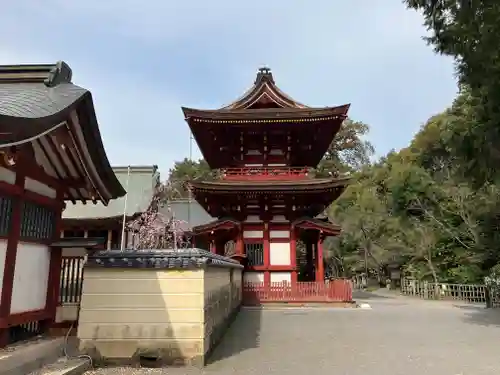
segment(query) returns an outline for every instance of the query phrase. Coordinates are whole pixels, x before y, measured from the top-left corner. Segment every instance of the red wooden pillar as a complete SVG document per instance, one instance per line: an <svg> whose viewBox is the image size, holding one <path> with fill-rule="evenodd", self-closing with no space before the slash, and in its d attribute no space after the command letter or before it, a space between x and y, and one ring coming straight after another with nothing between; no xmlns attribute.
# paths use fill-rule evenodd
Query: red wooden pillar
<svg viewBox="0 0 500 375"><path fill-rule="evenodd" d="M323 251L323 241L324 239L321 234L318 237L316 252L316 282L320 282L323 283L324 281L324 272Z"/></svg>
<svg viewBox="0 0 500 375"><path fill-rule="evenodd" d="M9 329L6 323L10 312L13 288L14 276L17 253L17 248L20 237L22 206L22 195L13 197L13 202L10 231L6 251L4 271L2 285L2 293L0 301L0 347L3 347L7 345L9 340ZM16 173L16 179L15 183L16 187L24 189L25 174L18 170Z"/></svg>
<svg viewBox="0 0 500 375"><path fill-rule="evenodd" d="M243 256L244 254L243 232L243 231L242 227L238 232L236 242L236 247L235 251L237 255Z"/></svg>
<svg viewBox="0 0 500 375"><path fill-rule="evenodd" d="M271 280L269 268L270 264L270 235L269 222L265 220L263 230L263 249L264 265L266 269L264 273L264 284L266 285L270 285Z"/></svg>
<svg viewBox="0 0 500 375"><path fill-rule="evenodd" d="M312 278L312 274L314 267L314 260L313 262L314 256L313 258L314 248L313 243L312 243L310 238L308 237L305 244L306 250L306 265L307 273L309 278ZM308 279L309 282L312 279Z"/></svg>
<svg viewBox="0 0 500 375"><path fill-rule="evenodd" d="M290 230L290 264L292 268L291 275L291 280L292 284L296 284L298 279L297 261L296 242L296 232L294 227L292 226Z"/></svg>
<svg viewBox="0 0 500 375"><path fill-rule="evenodd" d="M47 286L46 307L45 307L50 317L46 320L42 322L43 329L47 329L55 323L56 314L59 303L60 282L62 263L62 248L58 247L59 248L51 248L48 281ZM60 236L62 225L62 209L56 213L55 229L53 236L54 241L60 238ZM63 193L61 189L59 189L57 195L58 202L63 202Z"/></svg>

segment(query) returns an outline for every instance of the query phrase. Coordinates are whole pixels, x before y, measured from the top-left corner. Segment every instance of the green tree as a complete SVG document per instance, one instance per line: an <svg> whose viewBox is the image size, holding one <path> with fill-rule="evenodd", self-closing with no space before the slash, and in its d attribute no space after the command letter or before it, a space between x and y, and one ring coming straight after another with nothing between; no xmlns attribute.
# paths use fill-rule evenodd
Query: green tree
<svg viewBox="0 0 500 375"><path fill-rule="evenodd" d="M369 133L369 126L362 122L357 122L350 119L346 119L330 146L328 150L315 171L316 177L326 177L340 173L352 172L360 169L364 166L370 163L370 159L374 153L374 149L372 144L363 138Z"/></svg>
<svg viewBox="0 0 500 375"><path fill-rule="evenodd" d="M425 40L434 47L436 52L450 56L455 59L457 71L463 94L457 98L454 109L467 109L459 116L455 116L453 125L450 129L454 140L450 145L453 154L462 159L461 166L474 181L475 186L479 186L486 182L494 182L500 179L500 174L497 167L500 161L500 51L497 46L500 39L500 2L494 0L472 1L440 0L405 0L406 5L423 13L426 26L431 33Z"/></svg>
<svg viewBox="0 0 500 375"><path fill-rule="evenodd" d="M170 169L167 182L169 199L187 198L189 195L187 188L187 181L200 180L210 181L219 177L216 171L212 171L204 159L192 160L185 158L184 160L175 162L174 167Z"/></svg>

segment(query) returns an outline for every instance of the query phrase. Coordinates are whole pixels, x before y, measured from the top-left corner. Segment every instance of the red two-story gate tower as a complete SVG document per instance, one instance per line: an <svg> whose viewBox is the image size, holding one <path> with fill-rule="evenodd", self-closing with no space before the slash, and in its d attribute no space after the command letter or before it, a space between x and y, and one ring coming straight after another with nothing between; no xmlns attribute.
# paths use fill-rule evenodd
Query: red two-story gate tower
<svg viewBox="0 0 500 375"><path fill-rule="evenodd" d="M322 245L326 236L337 236L341 230L338 226L318 217L345 189L347 178L311 178L307 173L320 162L347 115L349 105L319 108L308 107L292 99L276 86L270 68L260 68L253 86L238 100L218 110L183 109L186 120L205 159L212 169L220 169L222 179L215 181L192 181L190 185L193 196L216 221L194 228L197 243L208 241L212 251L223 255L229 241L234 241L234 253L229 255L239 258L246 266L244 276L246 292L251 291L258 300L314 300L318 299L351 300L349 284L343 281L325 283ZM303 259L303 264L299 270L298 260Z"/></svg>

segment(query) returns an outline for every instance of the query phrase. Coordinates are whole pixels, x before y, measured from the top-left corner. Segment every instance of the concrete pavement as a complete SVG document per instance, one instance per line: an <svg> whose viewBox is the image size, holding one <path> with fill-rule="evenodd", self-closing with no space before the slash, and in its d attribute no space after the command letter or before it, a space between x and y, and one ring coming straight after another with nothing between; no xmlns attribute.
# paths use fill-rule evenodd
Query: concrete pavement
<svg viewBox="0 0 500 375"><path fill-rule="evenodd" d="M487 310L482 307L434 301L425 301L383 293L356 292L356 298L371 305L372 310L352 309L337 309L243 310L221 344L214 353L211 364L202 370L181 368L173 369L103 369L92 373L101 375L160 374L212 374L227 375L274 374L301 375L305 374L368 375L500 375L500 357L497 352L500 341L500 310Z"/></svg>

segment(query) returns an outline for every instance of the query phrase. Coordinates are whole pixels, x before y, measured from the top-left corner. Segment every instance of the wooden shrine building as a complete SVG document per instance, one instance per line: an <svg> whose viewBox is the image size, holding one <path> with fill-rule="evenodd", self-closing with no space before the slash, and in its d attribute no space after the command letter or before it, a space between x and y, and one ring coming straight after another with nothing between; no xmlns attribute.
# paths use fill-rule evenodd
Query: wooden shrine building
<svg viewBox="0 0 500 375"><path fill-rule="evenodd" d="M324 284L323 242L327 236L337 236L341 230L337 225L317 218L344 190L348 182L348 178L311 178L308 172L319 163L346 118L349 105L319 108L309 107L292 99L276 86L272 73L268 68L261 68L258 73L254 85L238 100L220 109L206 110L183 108L185 118L204 157L211 168L221 170L223 178L219 181L207 182L192 181L190 185L193 196L216 221L193 228L197 242L208 241L213 251L222 255L228 242L234 242L234 256L246 263L245 282L267 285L271 283L286 283L296 286L298 281L313 281L320 284ZM297 262L297 244L299 239L304 245L309 270L299 277Z"/></svg>
<svg viewBox="0 0 500 375"><path fill-rule="evenodd" d="M17 335L28 331L36 334L51 326L54 321L58 302L59 284L63 243L59 239L61 224L61 214L65 206L65 202L90 204L100 202L105 205L111 200L124 195L125 191L113 172L107 159L95 114L92 97L90 92L72 83L72 71L63 61L53 65L28 65L0 66L0 287L0 347L19 339Z"/></svg>
<svg viewBox="0 0 500 375"><path fill-rule="evenodd" d="M62 215L61 238L105 238L105 249L121 249L123 222L124 216L126 222L134 219L148 208L152 200L156 187L160 182L160 175L156 164L147 166L117 166L112 169L118 180L127 190L126 196L116 199L105 205L100 202L94 205L83 204L82 202L67 206ZM123 233L124 247L132 246L132 239L127 227Z"/></svg>

